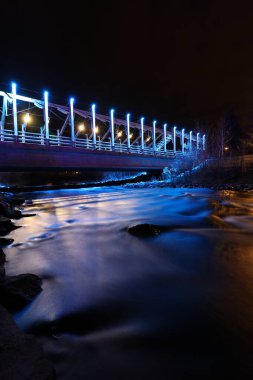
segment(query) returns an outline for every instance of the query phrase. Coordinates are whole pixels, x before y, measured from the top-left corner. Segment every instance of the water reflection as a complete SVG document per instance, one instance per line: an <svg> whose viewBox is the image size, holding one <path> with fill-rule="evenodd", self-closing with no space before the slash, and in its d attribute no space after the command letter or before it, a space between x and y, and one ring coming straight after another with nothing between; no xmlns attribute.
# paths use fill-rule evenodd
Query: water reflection
<svg viewBox="0 0 253 380"><path fill-rule="evenodd" d="M17 245L8 249L9 262L7 267L8 273L29 272L39 274L44 278L43 291L29 307L15 317L20 326L39 335L50 358L55 364L59 379L83 379L84 373L86 379L130 379L151 378L162 379L203 378L207 379L228 378L249 378L253 373L250 360L253 352L253 218L253 193L241 194L226 191L218 194L202 189L134 189L123 187L119 188L96 189L39 193L33 205L28 207L30 213L37 209L36 217L19 221L25 227L12 231ZM150 239L143 239L127 234L126 227L140 223L150 223L167 226L167 230L157 237Z"/></svg>

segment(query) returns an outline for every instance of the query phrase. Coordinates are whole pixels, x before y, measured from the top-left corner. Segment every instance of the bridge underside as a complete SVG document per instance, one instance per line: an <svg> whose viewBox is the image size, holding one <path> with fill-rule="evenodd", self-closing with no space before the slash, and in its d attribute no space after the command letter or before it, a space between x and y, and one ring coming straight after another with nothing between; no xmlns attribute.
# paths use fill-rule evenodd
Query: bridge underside
<svg viewBox="0 0 253 380"><path fill-rule="evenodd" d="M77 148L52 146L41 145L41 146L29 144L7 143L1 142L0 145L1 158L0 163L0 172L40 171L55 170L98 170L139 171L144 170L148 171L157 170L161 170L165 167L170 167L175 166L175 159L166 157L144 156L136 154L130 154L110 151L110 152Z"/></svg>

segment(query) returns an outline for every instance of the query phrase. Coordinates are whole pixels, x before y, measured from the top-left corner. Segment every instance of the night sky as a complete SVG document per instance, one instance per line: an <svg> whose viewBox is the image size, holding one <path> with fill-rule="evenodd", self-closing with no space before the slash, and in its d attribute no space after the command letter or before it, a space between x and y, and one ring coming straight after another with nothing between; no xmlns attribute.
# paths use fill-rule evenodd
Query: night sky
<svg viewBox="0 0 253 380"><path fill-rule="evenodd" d="M196 120L209 120L231 107L238 115L247 115L253 113L253 9L251 1L186 0L166 1L93 1L72 1L67 6L60 2L13 1L1 5L1 87L6 86L11 80L15 80L21 88L34 90L40 93L43 89L47 88L55 102L64 103L70 95L74 95L78 106L88 108L92 102L96 102L98 112L105 113L113 106L120 116L130 111L134 120L144 115L150 123L155 117L159 122L163 122L193 125Z"/></svg>

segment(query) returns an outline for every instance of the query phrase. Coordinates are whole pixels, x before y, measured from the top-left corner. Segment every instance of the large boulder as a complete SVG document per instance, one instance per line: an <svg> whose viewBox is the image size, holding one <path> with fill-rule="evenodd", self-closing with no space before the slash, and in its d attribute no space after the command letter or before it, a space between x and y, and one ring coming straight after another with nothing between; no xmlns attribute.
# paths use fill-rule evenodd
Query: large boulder
<svg viewBox="0 0 253 380"><path fill-rule="evenodd" d="M0 380L54 380L56 379L54 367L45 359L43 351L41 347L37 342L35 338L20 331L8 312L0 305Z"/></svg>
<svg viewBox="0 0 253 380"><path fill-rule="evenodd" d="M41 278L33 274L21 274L16 276L6 276L0 279L0 303L4 306L11 311L16 311L21 309L33 300L42 290L42 282Z"/></svg>
<svg viewBox="0 0 253 380"><path fill-rule="evenodd" d="M4 217L0 215L0 236L2 236L6 235L13 230L20 227L14 225L14 224L9 218L5 217Z"/></svg>
<svg viewBox="0 0 253 380"><path fill-rule="evenodd" d="M162 227L150 224L140 224L128 228L128 232L133 235L143 237L153 237L157 236L161 233L162 229Z"/></svg>
<svg viewBox="0 0 253 380"><path fill-rule="evenodd" d="M0 201L2 200L8 203L10 203L16 206L22 205L25 201L26 200L22 197L15 195L14 195L11 193L0 193Z"/></svg>
<svg viewBox="0 0 253 380"><path fill-rule="evenodd" d="M0 247L6 247L14 242L14 239L0 238Z"/></svg>
<svg viewBox="0 0 253 380"><path fill-rule="evenodd" d="M2 216L14 219L18 219L22 217L22 214L20 210L16 210L13 205L13 204L7 202L3 200L0 200L0 215L2 215Z"/></svg>
<svg viewBox="0 0 253 380"><path fill-rule="evenodd" d="M2 249L0 247L0 266L1 266L5 263L6 259L6 257Z"/></svg>

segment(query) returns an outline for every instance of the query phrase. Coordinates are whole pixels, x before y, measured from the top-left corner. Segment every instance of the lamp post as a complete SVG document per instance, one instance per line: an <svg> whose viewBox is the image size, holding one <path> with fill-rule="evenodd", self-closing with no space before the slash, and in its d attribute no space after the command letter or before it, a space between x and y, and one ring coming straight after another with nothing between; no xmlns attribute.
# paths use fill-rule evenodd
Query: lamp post
<svg viewBox="0 0 253 380"><path fill-rule="evenodd" d="M157 121L153 121L153 151L155 155L156 152L156 125Z"/></svg>
<svg viewBox="0 0 253 380"><path fill-rule="evenodd" d="M185 129L182 129L181 134L181 138L182 150L182 154L184 154L184 133Z"/></svg>
<svg viewBox="0 0 253 380"><path fill-rule="evenodd" d="M144 148L144 117L142 117L141 120L141 149L143 152Z"/></svg>
<svg viewBox="0 0 253 380"><path fill-rule="evenodd" d="M18 142L18 132L17 115L17 109L16 92L16 87L17 89L16 83L13 82L12 85L12 92L13 114L13 118L14 134L14 138L15 142Z"/></svg>
<svg viewBox="0 0 253 380"><path fill-rule="evenodd" d="M110 112L110 124L111 140L111 150L114 150L115 143L114 138L114 110L113 108Z"/></svg>
<svg viewBox="0 0 253 380"><path fill-rule="evenodd" d="M164 129L164 154L166 154L167 148L167 140L166 142L167 136L167 124L165 123L163 127Z"/></svg>
<svg viewBox="0 0 253 380"><path fill-rule="evenodd" d="M173 132L173 149L175 155L176 153L176 131L177 127L175 126L174 125Z"/></svg>

